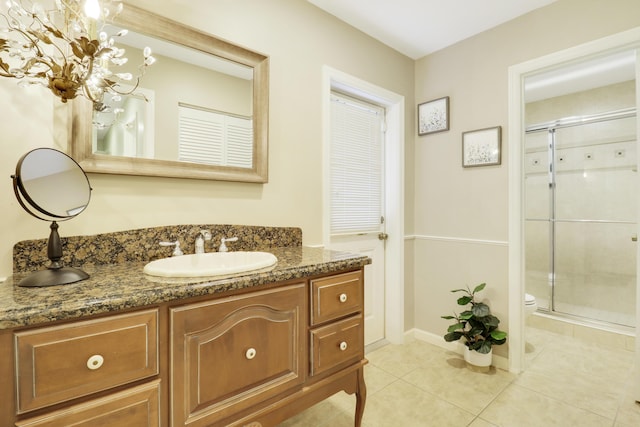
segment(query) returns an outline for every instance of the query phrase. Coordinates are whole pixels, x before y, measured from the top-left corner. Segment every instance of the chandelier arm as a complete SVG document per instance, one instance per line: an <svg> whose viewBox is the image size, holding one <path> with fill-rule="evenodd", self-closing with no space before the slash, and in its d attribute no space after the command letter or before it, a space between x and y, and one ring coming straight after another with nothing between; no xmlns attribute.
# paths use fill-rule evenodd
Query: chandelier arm
<svg viewBox="0 0 640 427"><path fill-rule="evenodd" d="M53 72L54 72L54 69L52 64L43 57L39 58L34 58L34 62L45 65L47 68Z"/></svg>
<svg viewBox="0 0 640 427"><path fill-rule="evenodd" d="M88 71L84 77L83 75L81 82L83 92L88 99L94 104L100 102L100 99L96 98L93 94L91 90L89 88L87 81L87 77L91 76L93 72L93 67L94 63L93 59L90 59L89 62Z"/></svg>
<svg viewBox="0 0 640 427"><path fill-rule="evenodd" d="M5 77L7 77L19 79L25 77L23 76L18 76L13 74L7 73L0 71L0 76Z"/></svg>
<svg viewBox="0 0 640 427"><path fill-rule="evenodd" d="M61 39L65 42L70 45L76 42L75 40L69 37L62 31L58 31L59 35L56 34L50 30L51 26L44 23L37 15L33 14L34 21L36 21L50 34L56 39ZM51 44L58 52L64 60L66 66L67 61L66 60L66 56L64 50L58 46L58 44L54 42L54 40L50 38ZM39 47L36 46L40 54L43 54Z"/></svg>
<svg viewBox="0 0 640 427"><path fill-rule="evenodd" d="M30 37L32 36L29 33L19 28L11 27L13 31L15 31L21 35L29 42L30 48L36 51L37 55L32 58L33 62L42 64L46 65L49 69L53 71L52 64L44 59L47 57L40 48L38 44L39 39ZM21 78L24 77L9 72L9 74L0 74L1 75L7 77ZM53 45L60 51L57 45Z"/></svg>
<svg viewBox="0 0 640 427"><path fill-rule="evenodd" d="M108 82L105 82L109 88L115 92L116 92L121 95L129 95L133 93L139 86L140 81L140 77L138 77L137 76L135 85L131 89L127 91L122 91L114 89L116 88L114 87L118 85L117 81L112 84Z"/></svg>

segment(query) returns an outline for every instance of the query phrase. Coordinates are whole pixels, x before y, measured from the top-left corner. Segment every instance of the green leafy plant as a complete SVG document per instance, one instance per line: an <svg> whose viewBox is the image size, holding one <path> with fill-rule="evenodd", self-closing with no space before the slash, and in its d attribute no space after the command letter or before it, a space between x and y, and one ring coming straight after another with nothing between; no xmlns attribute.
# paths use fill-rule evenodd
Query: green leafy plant
<svg viewBox="0 0 640 427"><path fill-rule="evenodd" d="M448 342L452 342L464 337L465 341L464 343L470 350L474 350L480 353L486 354L490 352L493 345L500 345L506 342L507 333L497 329L500 321L497 317L493 316L488 305L482 302L476 301L476 294L485 288L486 283L482 283L474 288L472 292L468 287L465 289L456 289L451 291L452 293L463 292L466 294L457 299L457 304L461 306L468 306L470 303L470 308L458 314L451 316L440 316L444 319L451 320L456 320L454 324L450 325L444 338Z"/></svg>

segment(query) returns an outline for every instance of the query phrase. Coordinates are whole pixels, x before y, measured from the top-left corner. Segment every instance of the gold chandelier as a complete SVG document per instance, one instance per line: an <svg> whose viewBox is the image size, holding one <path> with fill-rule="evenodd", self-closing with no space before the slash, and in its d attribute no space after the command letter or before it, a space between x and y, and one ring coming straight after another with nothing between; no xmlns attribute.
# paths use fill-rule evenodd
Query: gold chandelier
<svg viewBox="0 0 640 427"><path fill-rule="evenodd" d="M102 110L105 93L117 98L121 95L131 94L135 91L146 68L156 62L148 47L143 50L143 60L137 76L127 72L118 73L111 70L126 64L125 50L115 46L115 38L126 35L126 29L109 36L103 29L106 21L118 15L123 9L122 0L43 0L37 3L26 0L7 0L7 13L0 13L0 76L20 79L20 85L41 84L48 88L65 103L79 95L84 96L93 102L95 109ZM126 84L126 90L120 84Z"/></svg>

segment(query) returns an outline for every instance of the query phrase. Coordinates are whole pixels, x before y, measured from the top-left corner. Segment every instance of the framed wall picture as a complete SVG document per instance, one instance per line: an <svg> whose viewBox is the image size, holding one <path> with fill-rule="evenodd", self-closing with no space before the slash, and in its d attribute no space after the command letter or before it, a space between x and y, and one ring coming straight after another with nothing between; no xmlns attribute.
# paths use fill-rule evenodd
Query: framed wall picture
<svg viewBox="0 0 640 427"><path fill-rule="evenodd" d="M418 105L418 132L419 136L449 130L449 96L425 102Z"/></svg>
<svg viewBox="0 0 640 427"><path fill-rule="evenodd" d="M488 128L465 132L462 135L462 167L468 167L484 166L493 165L497 165L501 164L501 126Z"/></svg>

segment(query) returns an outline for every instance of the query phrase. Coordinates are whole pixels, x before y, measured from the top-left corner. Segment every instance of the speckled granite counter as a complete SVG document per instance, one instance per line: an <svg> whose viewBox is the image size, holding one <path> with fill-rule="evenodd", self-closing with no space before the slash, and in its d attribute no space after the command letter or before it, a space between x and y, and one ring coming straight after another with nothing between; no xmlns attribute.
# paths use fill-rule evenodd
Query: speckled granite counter
<svg viewBox="0 0 640 427"><path fill-rule="evenodd" d="M277 265L267 270L229 277L186 279L167 279L145 275L142 271L146 261L125 262L107 265L82 265L83 269L92 276L88 279L72 284L42 288L23 288L16 285L26 274L18 273L0 285L0 329L7 329L128 309L251 287L315 275L362 267L370 263L370 258L360 255L299 246L290 246L265 249L279 258Z"/></svg>

